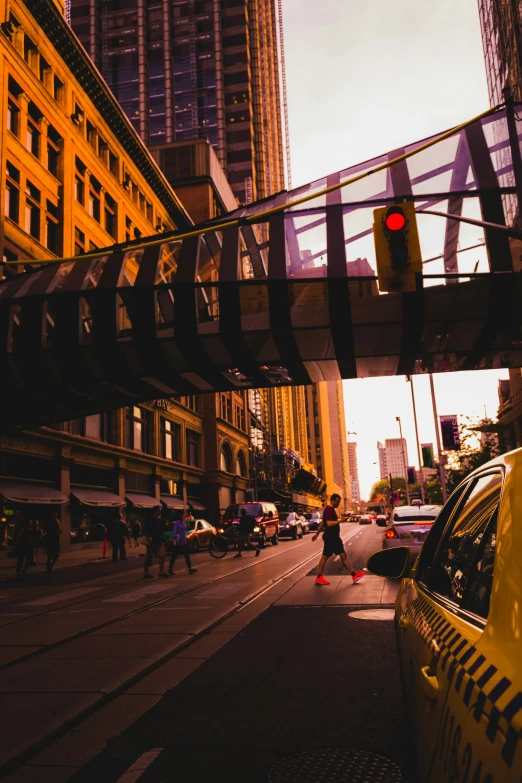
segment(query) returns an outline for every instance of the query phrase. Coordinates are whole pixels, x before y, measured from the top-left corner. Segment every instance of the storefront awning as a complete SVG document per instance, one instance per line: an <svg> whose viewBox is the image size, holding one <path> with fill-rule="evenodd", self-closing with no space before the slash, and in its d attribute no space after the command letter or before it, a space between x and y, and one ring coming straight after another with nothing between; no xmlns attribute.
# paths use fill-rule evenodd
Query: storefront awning
<svg viewBox="0 0 522 783"><path fill-rule="evenodd" d="M160 502L154 497L149 495L137 493L126 493L125 497L127 501L137 508L149 509L157 507L160 507Z"/></svg>
<svg viewBox="0 0 522 783"><path fill-rule="evenodd" d="M181 498L176 497L172 496L162 496L160 499L162 504L167 508L174 510L185 510L186 506Z"/></svg>
<svg viewBox="0 0 522 783"><path fill-rule="evenodd" d="M60 505L68 502L69 498L59 490L51 487L35 484L10 482L0 481L0 494L8 501L15 503L31 504Z"/></svg>
<svg viewBox="0 0 522 783"><path fill-rule="evenodd" d="M187 505L190 509L190 507L195 510L201 511L206 510L206 506L203 504L198 500L193 500L189 498L187 501Z"/></svg>
<svg viewBox="0 0 522 783"><path fill-rule="evenodd" d="M76 489L72 488L71 495L84 505L95 507L109 507L118 508L125 505L125 500L110 491L98 489Z"/></svg>

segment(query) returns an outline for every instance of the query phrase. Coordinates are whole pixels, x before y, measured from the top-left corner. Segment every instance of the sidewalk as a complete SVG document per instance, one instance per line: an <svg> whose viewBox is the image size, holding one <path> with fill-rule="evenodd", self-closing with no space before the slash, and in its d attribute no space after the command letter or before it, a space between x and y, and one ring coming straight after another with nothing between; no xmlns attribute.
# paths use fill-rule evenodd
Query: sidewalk
<svg viewBox="0 0 522 783"><path fill-rule="evenodd" d="M75 549L74 544L69 551L60 553L60 557L53 569L53 573L59 570L103 561L103 542L97 542L92 544L84 544ZM16 580L16 559L8 557L7 551L3 549L0 553L0 584ZM36 556L36 565L29 569L29 578L46 573L46 554L45 549L39 549ZM140 543L140 547L127 546L127 558L145 554L145 546ZM111 546L107 543L106 555L105 560L110 562L112 557Z"/></svg>

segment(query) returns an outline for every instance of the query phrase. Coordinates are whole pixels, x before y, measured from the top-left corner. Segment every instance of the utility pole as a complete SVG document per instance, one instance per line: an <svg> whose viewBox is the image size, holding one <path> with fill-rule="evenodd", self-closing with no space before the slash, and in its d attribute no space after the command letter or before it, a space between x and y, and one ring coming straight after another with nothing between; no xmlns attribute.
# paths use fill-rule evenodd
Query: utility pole
<svg viewBox="0 0 522 783"><path fill-rule="evenodd" d="M421 452L418 429L418 425L413 381L413 376L407 376L407 380L409 380L411 390L414 420L416 437L418 460L419 463L420 483L421 496L422 504L425 504L425 493Z"/></svg>
<svg viewBox="0 0 522 783"><path fill-rule="evenodd" d="M406 464L404 449L404 441L402 431L401 417L396 417L396 421L400 424L399 425L401 444L401 450L402 456L403 466L405 477L405 482L407 502L408 506L410 505L410 498L408 484L408 467Z"/></svg>
<svg viewBox="0 0 522 783"><path fill-rule="evenodd" d="M433 376L431 372L429 375L434 419L439 463L439 468L442 491L442 496L443 504L445 504L447 500L447 494L445 470L445 456L442 452L441 447L441 441L439 427L439 423L437 411Z"/></svg>
<svg viewBox="0 0 522 783"><path fill-rule="evenodd" d="M389 476L390 490L390 503L392 515L393 515L394 506L393 491L392 475L390 472Z"/></svg>

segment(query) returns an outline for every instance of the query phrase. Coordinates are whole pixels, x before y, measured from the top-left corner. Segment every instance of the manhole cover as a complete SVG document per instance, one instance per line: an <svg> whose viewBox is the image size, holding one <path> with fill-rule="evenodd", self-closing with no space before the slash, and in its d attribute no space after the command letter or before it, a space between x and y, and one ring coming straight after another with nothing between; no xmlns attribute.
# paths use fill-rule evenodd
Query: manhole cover
<svg viewBox="0 0 522 783"><path fill-rule="evenodd" d="M401 783L401 774L399 768L387 758L367 752L333 748L335 749L320 749L292 756L282 760L272 767L269 773L269 783Z"/></svg>
<svg viewBox="0 0 522 783"><path fill-rule="evenodd" d="M393 620L395 613L394 609L365 609L363 610L358 610L350 612L348 616L358 619L371 620Z"/></svg>

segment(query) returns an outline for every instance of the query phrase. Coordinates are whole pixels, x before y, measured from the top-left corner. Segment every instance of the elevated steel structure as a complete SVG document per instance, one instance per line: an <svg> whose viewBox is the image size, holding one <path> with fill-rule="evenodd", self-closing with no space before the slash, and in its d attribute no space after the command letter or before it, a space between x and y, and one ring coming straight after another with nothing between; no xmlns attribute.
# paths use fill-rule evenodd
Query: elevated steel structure
<svg viewBox="0 0 522 783"><path fill-rule="evenodd" d="M493 228L472 228L445 218L418 214L424 260L437 259L441 270L419 278L417 292L379 295L373 273L372 211L376 206L412 198L418 212L436 207L452 216L467 216L498 225L511 225L517 220L521 126L513 107L499 108L453 132L405 147L299 188L237 210L216 225L203 225L183 236L159 236L46 265L0 283L0 359L3 399L0 429L43 424L171 395L294 384L332 379L522 366L521 241Z"/></svg>

